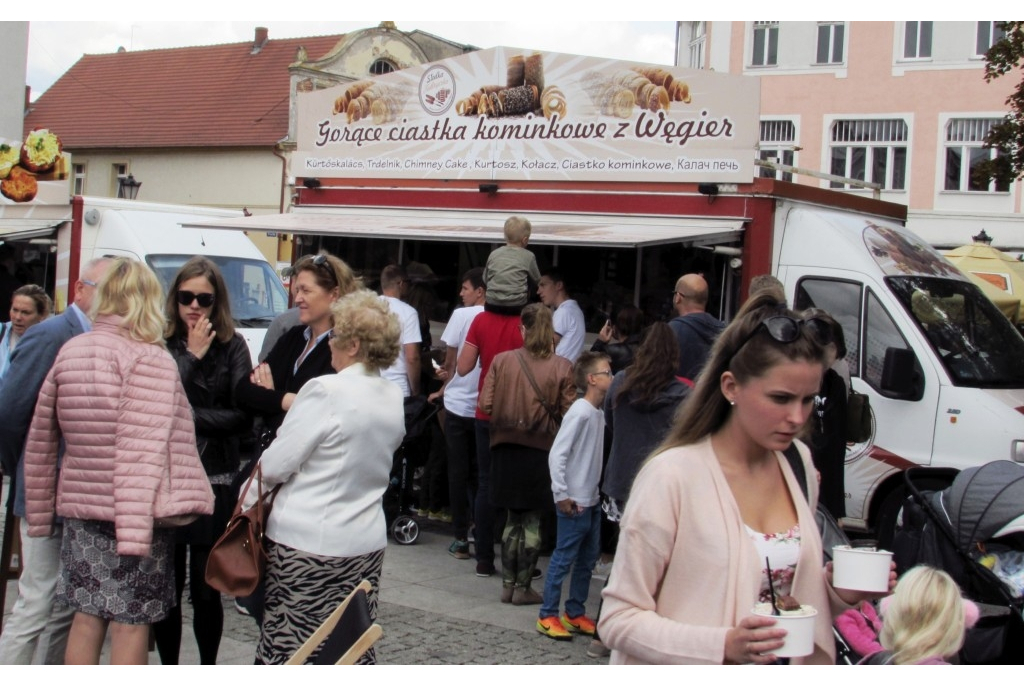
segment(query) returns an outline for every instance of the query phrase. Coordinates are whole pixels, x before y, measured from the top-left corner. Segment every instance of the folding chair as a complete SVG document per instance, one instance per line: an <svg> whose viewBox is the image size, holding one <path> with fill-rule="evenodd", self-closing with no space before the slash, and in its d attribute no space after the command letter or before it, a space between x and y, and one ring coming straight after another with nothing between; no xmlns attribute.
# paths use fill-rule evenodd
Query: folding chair
<svg viewBox="0 0 1024 685"><path fill-rule="evenodd" d="M375 644L384 635L380 624L371 623L367 593L372 589L369 581L363 580L333 612L284 665L302 665L313 651L320 645L320 651L313 663L315 665L352 665Z"/></svg>

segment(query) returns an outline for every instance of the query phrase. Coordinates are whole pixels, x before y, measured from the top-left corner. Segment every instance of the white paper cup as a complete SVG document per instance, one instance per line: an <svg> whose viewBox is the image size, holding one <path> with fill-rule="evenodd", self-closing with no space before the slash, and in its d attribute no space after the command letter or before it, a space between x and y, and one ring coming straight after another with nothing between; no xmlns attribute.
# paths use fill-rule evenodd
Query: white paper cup
<svg viewBox="0 0 1024 685"><path fill-rule="evenodd" d="M779 657L800 657L810 655L814 650L814 636L817 610L809 606L803 606L799 615L793 613L776 616L772 615L770 603L762 603L755 606L752 613L761 616L767 616L776 620L776 627L787 630L783 646L772 653Z"/></svg>
<svg viewBox="0 0 1024 685"><path fill-rule="evenodd" d="M862 549L843 546L835 546L833 550L833 588L872 592L888 592L892 551Z"/></svg>

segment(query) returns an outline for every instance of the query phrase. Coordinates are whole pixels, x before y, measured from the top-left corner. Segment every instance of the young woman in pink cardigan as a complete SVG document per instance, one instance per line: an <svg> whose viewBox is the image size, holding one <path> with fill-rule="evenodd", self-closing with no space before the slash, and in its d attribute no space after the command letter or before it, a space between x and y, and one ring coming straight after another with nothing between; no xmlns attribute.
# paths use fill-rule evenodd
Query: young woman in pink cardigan
<svg viewBox="0 0 1024 685"><path fill-rule="evenodd" d="M832 353L830 331L824 321L788 310L770 294L753 295L713 346L709 360L666 440L642 468L633 485L622 521L616 563L603 595L604 605L599 627L603 642L613 650L611 663L773 663L785 633L771 617L752 616L753 605L770 597L765 559L770 559L775 592L789 594L818 610L813 654L793 662L834 664L831 616L866 596L831 588L831 570L822 566L822 547L813 512L819 490L807 448L796 441L809 480L807 501L783 453L794 442L808 418Z"/></svg>

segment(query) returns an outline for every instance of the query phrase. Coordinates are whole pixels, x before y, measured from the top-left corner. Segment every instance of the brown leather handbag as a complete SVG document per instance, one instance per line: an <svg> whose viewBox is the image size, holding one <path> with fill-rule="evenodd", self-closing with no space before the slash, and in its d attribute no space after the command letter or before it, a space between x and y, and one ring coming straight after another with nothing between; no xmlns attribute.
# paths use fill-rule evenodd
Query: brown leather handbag
<svg viewBox="0 0 1024 685"><path fill-rule="evenodd" d="M252 594L259 585L265 567L266 555L263 544L265 525L275 495L280 485L267 493L263 493L261 465L257 463L243 489L224 533L214 544L210 551L205 572L206 583L214 589L229 596L246 597ZM244 511L240 509L254 478L257 484L258 498L255 505Z"/></svg>

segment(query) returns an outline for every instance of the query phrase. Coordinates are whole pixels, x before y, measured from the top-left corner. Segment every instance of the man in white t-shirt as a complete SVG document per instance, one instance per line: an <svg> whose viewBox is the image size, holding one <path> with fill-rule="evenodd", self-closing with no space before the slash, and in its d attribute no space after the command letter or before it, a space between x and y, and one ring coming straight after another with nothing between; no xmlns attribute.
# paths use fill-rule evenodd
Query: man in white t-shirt
<svg viewBox="0 0 1024 685"><path fill-rule="evenodd" d="M538 294L543 304L553 309L553 324L555 332L556 354L570 360L574 363L582 351L585 340L585 316L575 300L571 299L565 285L565 280L561 273L555 269L548 269L543 272L538 285Z"/></svg>
<svg viewBox="0 0 1024 685"><path fill-rule="evenodd" d="M406 272L402 266L393 264L385 267L381 274L381 298L388 303L390 310L398 316L401 330L400 339L400 351L397 359L391 366L381 372L381 376L399 385L405 397L420 395L420 349L422 340L418 315L415 309L401 300L408 286Z"/></svg>
<svg viewBox="0 0 1024 685"><path fill-rule="evenodd" d="M445 412L444 430L448 456L448 479L454 539L449 548L449 553L457 559L470 559L468 536L470 504L475 501L476 473L475 409L477 404L480 368L479 360L472 372L460 377L456 372L456 363L471 324L478 314L484 311L485 291L482 267L468 270L461 279L460 297L464 306L454 310L441 337L447 347L445 361L439 376L445 380L440 390L429 397L430 402L443 397Z"/></svg>

